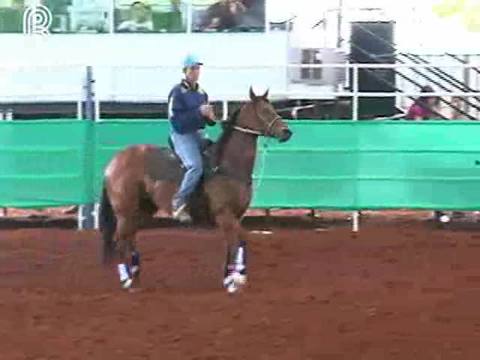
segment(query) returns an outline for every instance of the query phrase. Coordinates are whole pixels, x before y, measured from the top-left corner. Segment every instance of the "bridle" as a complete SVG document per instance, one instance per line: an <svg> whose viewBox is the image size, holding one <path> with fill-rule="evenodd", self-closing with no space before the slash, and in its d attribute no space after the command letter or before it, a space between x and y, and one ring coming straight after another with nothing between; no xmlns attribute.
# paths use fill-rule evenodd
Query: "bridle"
<svg viewBox="0 0 480 360"><path fill-rule="evenodd" d="M264 132L236 125L233 126L233 130L234 129L240 132L252 135L259 136L273 136L272 129L276 122L282 119L282 117L278 115L276 117L269 122L267 127L265 131ZM265 118L264 118L260 115L257 112L255 108L255 115L264 123L266 123Z"/></svg>
<svg viewBox="0 0 480 360"><path fill-rule="evenodd" d="M282 120L281 116L278 115L272 119L268 124L264 132L236 125L233 125L231 128L242 133L252 135L256 137L261 136L273 136L272 130L274 126L278 121ZM260 181L256 184L255 189L256 189L260 186L265 166L265 158L267 154L267 146L268 140L264 145L264 149L262 153L260 169ZM254 110L255 114L264 124L266 123L265 118L258 114L255 107ZM248 185L251 185L252 181L250 177L247 182Z"/></svg>

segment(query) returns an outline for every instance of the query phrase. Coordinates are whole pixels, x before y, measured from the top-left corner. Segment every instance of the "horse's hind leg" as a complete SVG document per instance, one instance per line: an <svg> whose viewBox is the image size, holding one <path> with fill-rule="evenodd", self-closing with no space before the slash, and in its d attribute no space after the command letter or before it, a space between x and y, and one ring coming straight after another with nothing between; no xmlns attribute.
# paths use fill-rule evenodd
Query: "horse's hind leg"
<svg viewBox="0 0 480 360"><path fill-rule="evenodd" d="M135 277L138 276L140 267L140 259L139 254L136 249L135 237L138 227L138 220L136 216L118 216L117 236L119 260L118 269L121 284L123 288L130 288L132 285Z"/></svg>
<svg viewBox="0 0 480 360"><path fill-rule="evenodd" d="M226 244L226 253L225 271L223 284L229 293L233 293L240 289L240 287L246 284L247 276L247 252L246 233L242 228L238 219L229 211L224 211L216 216L216 223L221 228Z"/></svg>

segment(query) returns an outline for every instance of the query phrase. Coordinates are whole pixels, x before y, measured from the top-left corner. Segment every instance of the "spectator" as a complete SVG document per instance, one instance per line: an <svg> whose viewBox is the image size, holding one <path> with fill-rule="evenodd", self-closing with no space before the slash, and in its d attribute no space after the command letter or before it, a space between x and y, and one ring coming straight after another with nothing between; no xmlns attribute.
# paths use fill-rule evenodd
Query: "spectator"
<svg viewBox="0 0 480 360"><path fill-rule="evenodd" d="M434 118L438 117L435 114L439 102L439 98L435 96L420 96L411 106L407 112L406 119L413 120L425 120ZM421 93L429 93L434 92L433 88L428 85L421 87Z"/></svg>

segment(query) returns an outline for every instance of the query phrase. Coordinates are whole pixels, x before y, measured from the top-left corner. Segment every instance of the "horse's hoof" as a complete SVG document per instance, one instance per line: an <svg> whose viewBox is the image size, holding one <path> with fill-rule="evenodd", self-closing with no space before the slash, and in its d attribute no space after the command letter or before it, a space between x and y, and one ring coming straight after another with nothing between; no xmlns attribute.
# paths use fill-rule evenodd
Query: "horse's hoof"
<svg viewBox="0 0 480 360"><path fill-rule="evenodd" d="M124 289L129 289L131 288L133 284L133 279L131 278L129 278L127 279L122 282L121 283L121 287Z"/></svg>
<svg viewBox="0 0 480 360"><path fill-rule="evenodd" d="M440 223L445 224L450 222L451 220L450 216L444 214L439 217L439 219Z"/></svg>
<svg viewBox="0 0 480 360"><path fill-rule="evenodd" d="M223 284L229 294L233 294L239 291L242 287L246 285L247 281L247 276L238 272L234 272L226 277L224 280Z"/></svg>
<svg viewBox="0 0 480 360"><path fill-rule="evenodd" d="M247 281L247 276L243 274L236 272L233 274L234 280L234 282L239 285L245 285Z"/></svg>
<svg viewBox="0 0 480 360"><path fill-rule="evenodd" d="M138 278L140 274L140 267L138 266L131 266L130 271L133 278Z"/></svg>
<svg viewBox="0 0 480 360"><path fill-rule="evenodd" d="M233 283L228 286L227 285L226 291L227 289L227 293L232 294L236 293L239 289L235 284L234 284Z"/></svg>

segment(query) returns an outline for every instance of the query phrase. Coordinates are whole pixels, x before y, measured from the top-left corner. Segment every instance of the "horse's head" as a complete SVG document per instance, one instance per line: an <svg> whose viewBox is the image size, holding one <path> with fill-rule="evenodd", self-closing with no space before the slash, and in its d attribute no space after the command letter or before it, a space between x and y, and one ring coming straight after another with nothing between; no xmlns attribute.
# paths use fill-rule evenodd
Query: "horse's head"
<svg viewBox="0 0 480 360"><path fill-rule="evenodd" d="M256 96L253 90L250 86L250 101L244 105L240 111L237 125L259 135L276 138L281 142L287 142L293 134L281 117L276 111L268 99L268 89L262 96Z"/></svg>

